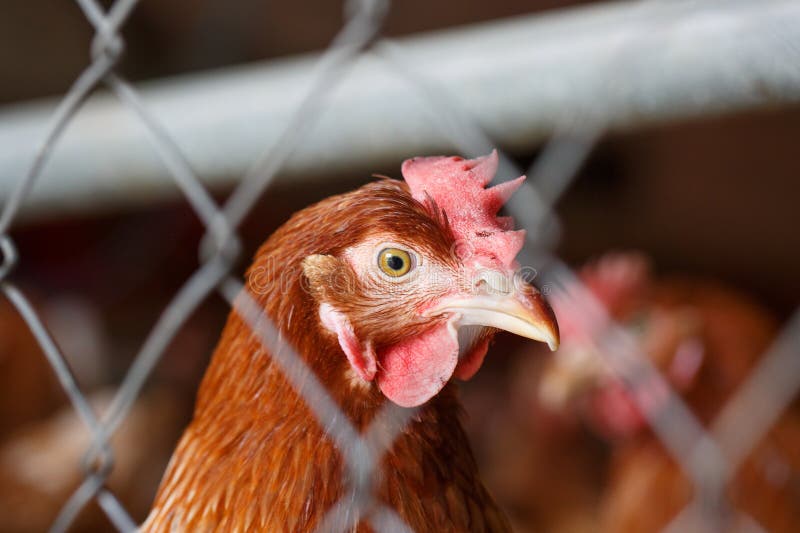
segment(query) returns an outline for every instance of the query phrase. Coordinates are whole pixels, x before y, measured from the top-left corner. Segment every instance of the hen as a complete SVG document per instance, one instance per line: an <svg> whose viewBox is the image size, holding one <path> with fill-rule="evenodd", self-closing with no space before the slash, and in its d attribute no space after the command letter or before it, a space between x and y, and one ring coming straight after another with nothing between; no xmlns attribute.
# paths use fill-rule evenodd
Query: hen
<svg viewBox="0 0 800 533"><path fill-rule="evenodd" d="M415 531L506 531L507 522L484 488L459 419L460 406L450 378L468 379L478 371L496 330L505 330L556 346L559 338L554 316L539 292L516 275L515 257L523 243L524 232L511 230L512 220L495 215L524 178L485 189L498 168L496 152L484 158L435 157L410 159L401 166L405 182L383 179L346 194L331 197L296 214L263 244L248 272L248 290L358 429L367 428L387 399L400 406L420 409L381 461L375 497L393 509ZM342 458L299 394L292 387L234 307L199 391L194 417L177 447L143 531L206 530L313 531L329 508L344 495ZM351 516L352 531L368 531L363 516Z"/></svg>
<svg viewBox="0 0 800 533"><path fill-rule="evenodd" d="M611 315L637 339L643 351L703 424L709 425L754 369L776 332L776 323L769 313L740 294L715 283L696 279L656 279L650 275L647 259L637 254L609 254L581 270L582 281L605 306ZM613 532L659 531L666 526L693 498L693 486L648 427L643 412L620 381L603 366L603 358L571 333L578 318L559 312L564 328L564 347L543 373L540 394L549 406L576 406L594 428L612 442L613 454L601 515L601 530ZM791 411L784 415L749 456L727 488L728 503L771 532L793 531L800 520L800 445L800 416ZM733 521L742 519L734 513L720 515L723 522L717 527L734 528ZM655 397L649 408L656 413L665 405Z"/></svg>
<svg viewBox="0 0 800 533"><path fill-rule="evenodd" d="M0 521L3 533L28 533L46 531L52 524L65 502L80 485L84 478L81 460L91 445L91 436L78 415L69 405L46 419L29 424L15 431L0 444ZM141 517L147 513L157 483L180 432L180 422L185 420L177 407L173 392L162 387L148 391L141 397L113 437L114 467L107 484L134 516ZM69 529L73 533L107 531L112 529L99 507L92 505L83 510ZM101 389L88 395L88 401L95 412L105 412L111 403L113 395L110 389Z"/></svg>

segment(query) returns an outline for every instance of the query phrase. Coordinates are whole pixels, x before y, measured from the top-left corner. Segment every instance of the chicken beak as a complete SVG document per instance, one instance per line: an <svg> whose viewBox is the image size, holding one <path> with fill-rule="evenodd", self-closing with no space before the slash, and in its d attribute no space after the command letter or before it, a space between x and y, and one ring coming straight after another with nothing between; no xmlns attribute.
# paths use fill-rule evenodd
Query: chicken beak
<svg viewBox="0 0 800 533"><path fill-rule="evenodd" d="M468 296L458 295L445 298L425 313L428 316L432 316L453 313L457 326L482 326L496 328L547 344L553 351L557 349L560 341L558 327L553 311L538 291L531 289L523 292L517 291L505 294L484 294Z"/></svg>

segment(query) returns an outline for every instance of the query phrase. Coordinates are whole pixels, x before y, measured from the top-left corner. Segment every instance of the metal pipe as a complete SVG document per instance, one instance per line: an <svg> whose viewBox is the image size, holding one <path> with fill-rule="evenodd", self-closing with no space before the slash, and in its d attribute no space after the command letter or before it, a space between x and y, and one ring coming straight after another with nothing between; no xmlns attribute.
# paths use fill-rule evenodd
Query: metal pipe
<svg viewBox="0 0 800 533"><path fill-rule="evenodd" d="M569 121L584 120L617 129L693 116L796 103L800 100L800 1L778 0L727 2L678 0L670 2L618 2L515 18L405 38L393 44L391 55L381 45L358 61L340 83L325 95L316 121L283 169L281 180L380 166L412 155L453 150L434 107L415 83L437 87L476 120L500 146L517 150L530 149ZM209 186L222 190L236 183L255 159L277 139L313 79L316 55L307 55L137 84L144 102L185 153L195 170ZM23 210L26 217L56 216L74 210L82 212L144 202L176 193L177 189L133 114L103 91L92 97L71 123ZM57 102L43 101L0 108L0 200L7 198L14 182L23 177Z"/></svg>

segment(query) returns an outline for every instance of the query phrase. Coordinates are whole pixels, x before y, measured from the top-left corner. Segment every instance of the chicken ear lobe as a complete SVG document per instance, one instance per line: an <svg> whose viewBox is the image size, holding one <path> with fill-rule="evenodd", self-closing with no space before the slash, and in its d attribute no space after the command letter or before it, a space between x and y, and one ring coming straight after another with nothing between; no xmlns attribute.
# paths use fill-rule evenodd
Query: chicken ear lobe
<svg viewBox="0 0 800 533"><path fill-rule="evenodd" d="M362 343L356 334L348 318L328 303L321 303L319 310L320 318L324 327L337 335L338 341L350 364L357 374L368 383L374 379L377 369L377 365L375 352L370 342Z"/></svg>
<svg viewBox="0 0 800 533"><path fill-rule="evenodd" d="M319 303L319 317L324 328L336 335L340 346L356 374L367 382L374 380L377 369L377 359L371 342L362 342L357 335L347 315L331 304L331 290L341 289L340 284L349 282L345 274L347 270L335 256L316 254L305 258L302 263L303 271L308 284L307 288Z"/></svg>

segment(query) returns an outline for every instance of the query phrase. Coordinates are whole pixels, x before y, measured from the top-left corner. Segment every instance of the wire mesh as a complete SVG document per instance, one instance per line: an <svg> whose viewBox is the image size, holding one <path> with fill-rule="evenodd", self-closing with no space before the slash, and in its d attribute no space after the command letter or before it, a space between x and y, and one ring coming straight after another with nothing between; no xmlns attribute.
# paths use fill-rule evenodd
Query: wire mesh
<svg viewBox="0 0 800 533"><path fill-rule="evenodd" d="M110 439L125 419L166 348L195 309L212 293L217 292L241 315L307 405L343 457L350 482L343 498L329 509L316 531L343 531L360 518L369 522L376 531L411 531L396 512L372 494L381 459L416 411L388 404L364 433L359 432L261 309L242 284L230 274L241 250L237 229L323 110L328 96L362 54L378 58L421 95L423 101L434 109L441 132L466 156L478 156L494 149L491 136L444 90L420 75L403 57L401 45L381 37L382 26L391 4L389 0L352 0L345 3L346 22L319 61L311 86L299 88L305 95L281 137L258 158L224 205L218 204L201 183L181 149L138 93L115 69L126 44L119 32L136 6L137 0L117 0L106 12L96 0L76 0L96 32L91 48L92 60L60 102L26 175L22 176L0 215L0 247L3 257L0 288L30 328L79 417L93 436L83 461L84 481L63 506L50 531L65 532L88 503L95 499L118 531L134 531L137 525L106 483L114 462ZM95 413L31 302L8 277L19 258L9 230L60 138L91 92L103 84L144 127L155 151L207 232L200 246L201 266L176 293L144 341L106 413ZM529 245L524 253L524 263L536 266L552 291L551 298L580 317L585 336L627 386L645 414L652 391L668 399L668 408L647 421L696 488L696 498L667 529L684 532L692 520L709 514L707 507L724 499L725 484L800 389L800 314L795 315L756 369L710 427L705 428L652 364L635 338L613 321L605 307L551 251L558 237L558 220L553 207L603 134L604 125L584 116L569 116L528 171L531 178L508 208L528 234ZM499 177L502 182L523 172L502 152ZM620 56L637 43L628 41L620 43Z"/></svg>

